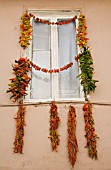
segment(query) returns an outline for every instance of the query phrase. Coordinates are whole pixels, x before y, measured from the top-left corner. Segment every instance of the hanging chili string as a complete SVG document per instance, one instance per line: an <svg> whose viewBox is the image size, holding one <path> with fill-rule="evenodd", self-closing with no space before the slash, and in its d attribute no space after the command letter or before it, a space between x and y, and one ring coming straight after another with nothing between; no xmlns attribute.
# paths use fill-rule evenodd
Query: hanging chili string
<svg viewBox="0 0 111 170"><path fill-rule="evenodd" d="M68 151L68 155L70 163L72 166L73 167L74 167L77 157L78 147L76 135L76 115L75 108L72 106L69 107L68 117L68 121L67 123L68 127L67 132L68 130L68 145L67 143Z"/></svg>
<svg viewBox="0 0 111 170"><path fill-rule="evenodd" d="M15 61L16 65L15 63L12 67L13 67L13 69L15 76L14 78L8 79L12 82L9 84L8 83L9 89L8 88L7 93L11 92L12 93L12 97L11 95L10 99L13 98L14 100L14 102L27 95L26 90L31 79L28 75L27 73L31 70L29 62L30 61L26 59L28 58L19 58L18 62L16 59Z"/></svg>
<svg viewBox="0 0 111 170"><path fill-rule="evenodd" d="M86 24L86 20L85 16L81 14L78 19L79 23L77 31L78 31L76 38L78 43L79 47L82 48L87 46L87 41L90 39L86 37L87 33L86 31L87 27Z"/></svg>
<svg viewBox="0 0 111 170"><path fill-rule="evenodd" d="M40 22L44 24L53 25L61 25L68 24L76 20L77 18L77 16L75 16L72 18L65 21L52 22L38 18L39 17L36 18L33 14L29 13L29 16L36 20L36 21Z"/></svg>
<svg viewBox="0 0 111 170"><path fill-rule="evenodd" d="M58 72L66 70L71 67L72 67L73 63L71 62L64 66L59 69L52 69L42 68L38 66L35 64L34 64L30 61L29 61L32 67L36 69L35 70L41 71L45 73L60 73Z"/></svg>
<svg viewBox="0 0 111 170"><path fill-rule="evenodd" d="M52 151L56 151L57 153L57 146L59 145L60 141L59 137L60 135L58 133L58 128L60 123L60 119L57 112L57 105L56 107L54 100L51 104L50 115L50 130L49 128L50 132L50 136L49 137L51 141Z"/></svg>
<svg viewBox="0 0 111 170"><path fill-rule="evenodd" d="M77 41L81 51L81 53L75 57L76 61L79 62L79 66L81 70L81 73L77 76L81 81L81 85L83 86L84 96L87 103L83 106L84 115L85 123L85 128L86 134L85 136L87 140L87 143L86 148L88 148L88 155L92 158L98 159L97 158L97 151L96 147L97 141L97 136L95 133L95 128L93 127L94 123L94 120L92 116L92 106L88 98L88 94L90 94L90 92L94 92L96 88L96 82L98 82L98 81L93 79L93 75L94 71L92 55L91 56L91 51L88 46L87 43L88 39L89 40L86 36L87 34L86 30L87 28L86 24L86 20L85 16L81 14L78 19L79 23L78 30L77 28L78 33L76 39L77 37Z"/></svg>
<svg viewBox="0 0 111 170"><path fill-rule="evenodd" d="M23 144L24 144L23 140L24 134L25 118L25 109L22 98L27 95L26 90L31 79L28 75L27 72L30 71L31 67L30 69L29 60L28 62L27 58L21 58L17 61L16 59L15 62L17 64L12 65L13 69L15 76L15 77L10 79L11 83L9 85L9 90L7 90L7 93L11 92L12 94L13 95L9 98L13 98L15 103L17 100L18 104L18 108L17 117L15 118L16 122L16 133L14 145L14 152L17 153L21 153L22 155L23 148Z"/></svg>
<svg viewBox="0 0 111 170"><path fill-rule="evenodd" d="M95 129L93 125L94 125L94 120L92 114L92 105L89 101L88 103L84 104L83 108L84 114L85 126L85 130L86 132L85 137L87 140L86 148L88 148L88 155L92 158L98 159L96 158L98 158L97 151L97 147L96 149L97 145L97 141L96 139L98 138L96 134L95 133Z"/></svg>
<svg viewBox="0 0 111 170"><path fill-rule="evenodd" d="M77 31L78 31L76 38L77 38L77 42L80 48L81 52L81 53L76 56L75 58L78 63L79 61L79 65L81 72L77 77L81 80L81 85L83 86L84 96L85 94L85 99L88 100L87 97L88 93L89 95L92 90L94 92L96 88L96 82L98 82L98 81L93 79L93 75L94 71L92 55L91 56L91 51L88 46L87 43L88 39L89 40L86 36L87 34L86 30L87 28L86 24L86 20L85 16L81 14L78 19L79 23Z"/></svg>
<svg viewBox="0 0 111 170"><path fill-rule="evenodd" d="M16 122L16 133L14 145L14 153L21 153L22 154L23 153L23 149L24 141L23 142L24 133L25 119L25 108L23 104L23 100L20 100L19 102L17 114L17 117L15 118Z"/></svg>
<svg viewBox="0 0 111 170"><path fill-rule="evenodd" d="M21 18L20 31L21 29L21 36L18 38L20 39L19 42L21 44L21 48L22 46L25 50L30 44L30 40L33 40L31 39L32 31L32 27L30 23L30 19L31 17L32 16L28 15L27 11Z"/></svg>

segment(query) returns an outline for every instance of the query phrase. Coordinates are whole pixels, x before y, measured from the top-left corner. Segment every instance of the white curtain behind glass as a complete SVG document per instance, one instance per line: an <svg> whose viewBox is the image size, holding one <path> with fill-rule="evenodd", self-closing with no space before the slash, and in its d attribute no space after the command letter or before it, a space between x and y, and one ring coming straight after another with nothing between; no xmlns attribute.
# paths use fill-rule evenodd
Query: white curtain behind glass
<svg viewBox="0 0 111 170"><path fill-rule="evenodd" d="M59 77L59 97L64 99L65 98L79 98L80 96L80 91L79 93L80 86L78 81L76 77L78 74L78 66L76 60L75 62L75 57L77 53L76 42L76 30L75 25L72 21L72 23L64 25L62 25L58 26L59 48L59 61L60 67L62 67L67 64L71 62L73 62L73 67L69 68L69 69L62 72L60 72Z"/></svg>
<svg viewBox="0 0 111 170"><path fill-rule="evenodd" d="M39 66L43 68L44 67L50 69L51 62L50 59L50 26L46 24L46 25L42 23L35 21L33 21L33 51L32 62ZM51 80L51 75L49 74L44 73L40 71L36 71L35 69L32 69L32 75L31 92L31 98L34 99L47 99L51 98L52 94L51 93L52 89Z"/></svg>

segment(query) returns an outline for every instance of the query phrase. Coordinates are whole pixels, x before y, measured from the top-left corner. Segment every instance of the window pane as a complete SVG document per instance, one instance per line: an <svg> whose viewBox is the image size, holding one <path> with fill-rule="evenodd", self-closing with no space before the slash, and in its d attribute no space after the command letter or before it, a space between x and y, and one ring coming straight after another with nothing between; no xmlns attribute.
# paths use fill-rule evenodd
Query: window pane
<svg viewBox="0 0 111 170"><path fill-rule="evenodd" d="M72 67L67 70L62 71L64 72L60 72L59 77L59 94L60 98L78 98L80 97L79 90L80 86L78 81L76 77L78 74L78 66L76 60L75 62L75 57L77 53L76 40L76 32L75 25L72 21L72 23L64 25L62 25L58 26L59 48L59 61L60 67L62 67L67 64L71 62L73 62L73 67Z"/></svg>
<svg viewBox="0 0 111 170"><path fill-rule="evenodd" d="M50 50L50 25L45 24L35 21L33 21L33 48L39 50Z"/></svg>
<svg viewBox="0 0 111 170"><path fill-rule="evenodd" d="M34 27L33 32L33 53L32 62L37 65L41 67L42 68L46 68L50 69L50 62L51 64L50 57L50 27L49 25L41 24L43 23L34 22L33 27ZM31 98L34 99L47 99L51 98L52 94L51 93L52 89L51 80L51 76L50 74L35 70L36 69L32 69L32 74L31 91Z"/></svg>

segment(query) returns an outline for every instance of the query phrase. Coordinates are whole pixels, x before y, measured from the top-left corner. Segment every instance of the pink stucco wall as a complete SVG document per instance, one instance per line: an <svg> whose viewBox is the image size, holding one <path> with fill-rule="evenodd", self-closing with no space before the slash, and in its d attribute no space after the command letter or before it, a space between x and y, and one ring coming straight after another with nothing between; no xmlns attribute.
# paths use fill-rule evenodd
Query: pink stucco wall
<svg viewBox="0 0 111 170"><path fill-rule="evenodd" d="M6 94L7 86L9 82L8 78L12 77L11 64L14 63L14 60L19 58L20 54L20 47L18 43L20 18L23 10L28 9L69 9L67 10L80 9L86 16L87 20L88 32L88 36L90 39L90 44L94 61L95 71L95 78L99 80L98 86L96 90L95 94L91 95L91 101L98 102L111 103L111 79L110 72L111 56L110 52L111 48L111 0L55 0L8 0L0 0L0 97L0 165L0 170L70 170L71 168L67 158L67 115L69 104L58 104L58 111L62 122L59 129L60 137L61 141L58 149L58 153L51 153L50 142L48 138L49 132L49 111L50 107L49 105L31 106L27 106L26 120L25 135L24 139L25 143L24 148L24 154L22 155L13 153L13 144L15 136L15 120L13 119L17 111L17 107L8 106L6 107L2 107L5 105L11 104L11 101L9 100L10 94ZM95 122L96 131L100 138L98 141L98 154L99 160L95 161L90 159L87 154L87 149L84 148L86 141L84 137L84 122L82 108L82 104L73 105L76 107L77 117L77 135L79 147L79 151L77 157L77 161L74 168L76 170L111 170L111 106L93 105L93 114Z"/></svg>

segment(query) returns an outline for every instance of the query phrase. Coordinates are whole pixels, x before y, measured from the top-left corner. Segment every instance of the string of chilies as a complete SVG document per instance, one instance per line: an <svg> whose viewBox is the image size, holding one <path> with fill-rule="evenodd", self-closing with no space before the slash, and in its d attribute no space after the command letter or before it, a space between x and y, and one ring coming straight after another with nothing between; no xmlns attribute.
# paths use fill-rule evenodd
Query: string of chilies
<svg viewBox="0 0 111 170"><path fill-rule="evenodd" d="M53 25L63 25L68 24L76 20L77 18L77 16L76 16L71 19L69 19L65 21L52 22L38 18L39 17L36 18L33 14L29 13L29 16L36 20L36 21L40 22L44 24Z"/></svg>
<svg viewBox="0 0 111 170"><path fill-rule="evenodd" d="M71 107L70 105L68 115L68 120L67 124L68 128L67 130L68 134L68 142L67 146L68 150L68 155L69 161L73 168L74 166L77 158L78 146L76 134L76 122L77 124L76 119L76 114L75 109L72 105Z"/></svg>
<svg viewBox="0 0 111 170"><path fill-rule="evenodd" d="M17 61L15 60L16 63L13 67L12 65L13 69L15 76L15 77L10 79L11 83L9 85L9 90L8 88L7 93L11 92L12 93L12 97L11 95L10 100L11 98L15 99L12 101L16 102L16 101L18 102L18 106L17 117L15 118L16 122L16 134L14 144L14 153L23 153L23 147L24 143L23 139L24 135L25 117L25 108L23 102L23 97L27 95L26 90L31 79L28 75L27 73L31 70L29 63L26 58L22 58Z"/></svg>
<svg viewBox="0 0 111 170"><path fill-rule="evenodd" d="M35 64L33 64L30 60L30 65L35 68L35 70L41 71L45 73L51 73L49 74L54 73L60 73L58 72L66 70L71 67L72 67L73 63L71 62L64 66L59 69L52 69L42 68L38 66Z"/></svg>
<svg viewBox="0 0 111 170"><path fill-rule="evenodd" d="M85 136L87 140L86 148L88 148L88 153L89 157L97 159L97 138L98 138L96 134L95 133L95 128L93 127L94 123L94 121L92 113L92 104L91 104L89 99L88 98L88 94L90 94L90 92L94 92L96 88L96 82L98 82L98 81L93 79L93 75L94 71L92 55L91 56L91 51L87 45L87 41L89 40L86 36L87 34L86 29L87 29L85 16L84 15L80 15L78 19L79 23L78 29L76 30L78 31L77 36L77 41L81 51L81 53L75 57L76 61L79 62L79 65L81 72L77 77L79 78L83 87L84 95L86 102L83 107L84 114L85 126L86 135Z"/></svg>
<svg viewBox="0 0 111 170"><path fill-rule="evenodd" d="M23 100L20 100L19 102L17 114L17 117L15 118L16 122L16 134L14 144L14 153L21 153L22 154L23 153L23 149L24 141L23 142L24 133L25 119L25 111L26 113L25 108L23 104Z"/></svg>
<svg viewBox="0 0 111 170"><path fill-rule="evenodd" d="M19 100L27 95L26 90L26 89L28 86L31 79L28 74L28 73L31 69L30 64L30 62L28 62L27 58L21 58L17 61L18 60L15 60L16 64L12 65L15 77L8 80L12 81L10 82L12 83L8 84L9 88L7 91L7 93L11 92L12 93L12 97L11 95L10 99L13 98L14 100L12 101L17 102L15 101L19 102Z"/></svg>
<svg viewBox="0 0 111 170"><path fill-rule="evenodd" d="M92 158L98 159L96 158L98 158L97 151L97 140L95 140L99 137L95 134L95 129L93 125L94 125L94 120L92 116L92 104L90 103L86 103L85 105L84 103L83 109L84 113L85 127L86 134L85 135L86 140L87 138L86 148L88 148L88 155Z"/></svg>
<svg viewBox="0 0 111 170"><path fill-rule="evenodd" d="M58 128L60 123L60 119L58 115L57 109L57 105L56 107L54 100L51 104L50 115L50 130L49 128L50 134L49 138L51 141L52 151L56 151L57 153L57 146L59 145L60 141L59 137L60 135L58 133Z"/></svg>

